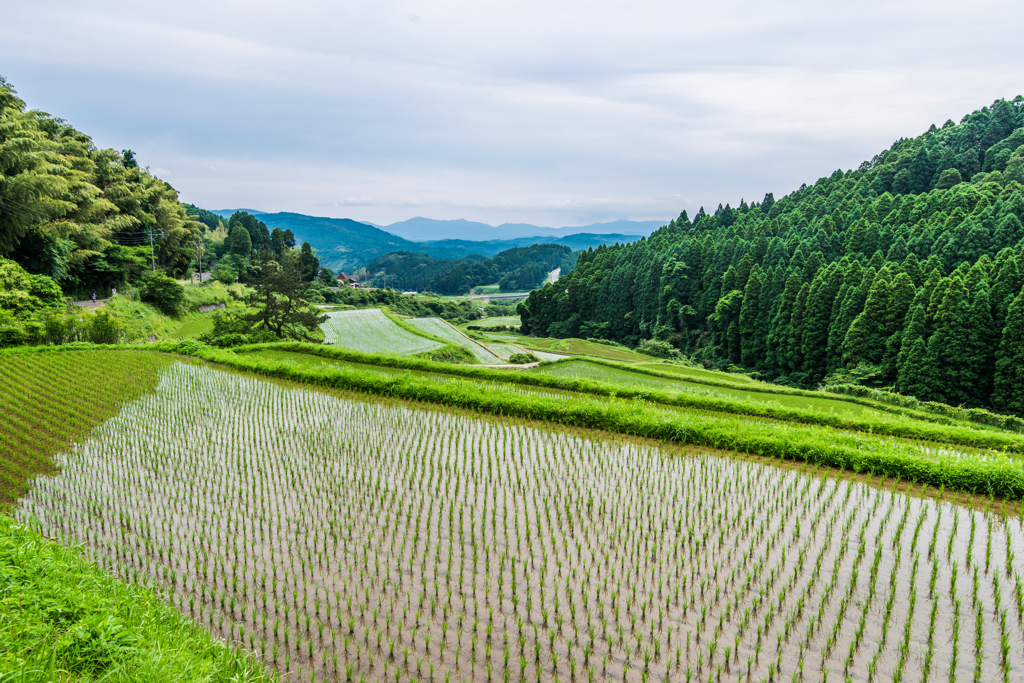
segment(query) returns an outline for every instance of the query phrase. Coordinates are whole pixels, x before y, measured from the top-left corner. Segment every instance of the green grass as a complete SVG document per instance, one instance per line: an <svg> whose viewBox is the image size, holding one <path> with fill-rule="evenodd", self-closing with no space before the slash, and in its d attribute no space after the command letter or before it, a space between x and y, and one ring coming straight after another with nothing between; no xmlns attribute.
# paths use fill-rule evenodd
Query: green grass
<svg viewBox="0 0 1024 683"><path fill-rule="evenodd" d="M710 370L665 362L648 362L639 364L639 366L660 372L680 375L682 377L702 381L725 382L745 385L768 386L745 375Z"/></svg>
<svg viewBox="0 0 1024 683"><path fill-rule="evenodd" d="M768 393L718 387L681 380L672 380L593 363L585 360L579 360L534 368L531 372L560 376L595 380L620 385L631 388L649 388L672 393L693 392L736 398L751 401L776 404L793 408L859 415L867 414L884 415L883 411L863 405L823 397L816 398L780 393ZM673 366L655 365L651 369L661 370Z"/></svg>
<svg viewBox="0 0 1024 683"><path fill-rule="evenodd" d="M472 325L482 327L509 326L514 327L520 326L521 321L519 316L501 316L499 317L491 317L467 323L467 325Z"/></svg>
<svg viewBox="0 0 1024 683"><path fill-rule="evenodd" d="M407 322L423 332L443 339L449 342L467 348L477 361L483 364L502 364L502 359L480 344L470 339L442 319L438 318L409 318Z"/></svg>
<svg viewBox="0 0 1024 683"><path fill-rule="evenodd" d="M545 373L517 372L468 366L449 366L412 358L371 356L323 346L293 343L270 345L253 345L236 349L240 354L270 348L295 351L348 361L417 370L508 383L533 385L596 396L616 396L634 398L677 409L697 409L842 429L977 448L1005 449L1024 454L1024 436L966 423L955 423L942 417L931 421L916 419L906 414L905 410L879 404L877 413L854 414L790 407L763 401L765 397L773 394L759 393L761 401L713 394L709 391L673 393L644 387L638 388L596 380L555 376Z"/></svg>
<svg viewBox="0 0 1024 683"><path fill-rule="evenodd" d="M38 474L53 473L51 457L87 435L93 428L116 414L122 406L155 388L161 371L170 364L170 357L139 351L97 351L55 352L0 355L0 463L0 509L7 507L27 491L32 478Z"/></svg>
<svg viewBox="0 0 1024 683"><path fill-rule="evenodd" d="M198 317L187 321L183 324L174 332L170 336L171 339L181 340L188 339L194 339L213 330L213 312L202 314Z"/></svg>
<svg viewBox="0 0 1024 683"><path fill-rule="evenodd" d="M365 353L377 353L403 355L410 355L433 350L444 346L441 342L434 341L405 330L389 318L379 309L363 309L331 313L329 319L321 325L327 343Z"/></svg>
<svg viewBox="0 0 1024 683"><path fill-rule="evenodd" d="M597 343L578 339L554 339L523 336L518 338L517 342L528 348L559 354L577 356L582 355L629 363L636 362L650 362L652 357L637 353L625 348Z"/></svg>
<svg viewBox="0 0 1024 683"><path fill-rule="evenodd" d="M149 589L120 582L84 559L77 549L62 547L0 514L0 680L6 682L51 681L159 682L274 681L250 655L226 646L187 619ZM48 360L58 362L58 357L47 356Z"/></svg>

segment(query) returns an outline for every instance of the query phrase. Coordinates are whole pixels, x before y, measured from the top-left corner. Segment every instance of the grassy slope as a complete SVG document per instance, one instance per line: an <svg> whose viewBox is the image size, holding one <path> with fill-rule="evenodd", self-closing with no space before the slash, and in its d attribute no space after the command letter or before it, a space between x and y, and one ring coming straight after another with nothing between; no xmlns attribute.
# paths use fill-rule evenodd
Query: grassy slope
<svg viewBox="0 0 1024 683"><path fill-rule="evenodd" d="M248 656L217 641L149 590L119 581L87 561L74 549L64 548L0 514L0 681L19 681L266 681L273 680Z"/></svg>
<svg viewBox="0 0 1024 683"><path fill-rule="evenodd" d="M941 424L911 418L894 409L874 414L854 415L789 407L731 397L689 392L674 393L591 380L494 369L450 366L427 362L417 359L366 355L323 346L286 343L273 345L254 345L237 349L242 353L269 348L296 351L345 361L402 368L507 383L532 385L599 396L617 395L628 398L637 398L678 409L712 410L717 412L855 430L871 434L882 434L980 448L1007 449L1024 454L1024 436L980 427L969 423Z"/></svg>
<svg viewBox="0 0 1024 683"><path fill-rule="evenodd" d="M194 339L205 333L212 331L213 327L213 312L204 314L197 314L192 318L187 320L174 332L170 336L171 339Z"/></svg>
<svg viewBox="0 0 1024 683"><path fill-rule="evenodd" d="M170 358L141 351L83 351L71 353L0 354L0 454L0 509L8 506L27 490L28 483L36 474L52 472L51 456L84 437L96 426L116 414L123 405L155 388L161 370L169 364Z"/></svg>
<svg viewBox="0 0 1024 683"><path fill-rule="evenodd" d="M716 371L661 361L650 361L637 364L639 367L679 375L684 378L696 381L704 381L725 382L740 385L748 385L765 386L764 382L760 383L746 375Z"/></svg>
<svg viewBox="0 0 1024 683"><path fill-rule="evenodd" d="M628 370L605 366L583 360L542 366L531 371L559 376L572 377L608 382L634 388L644 387L675 393L686 391L704 391L712 394L759 402L770 402L793 408L860 415L866 413L878 414L884 412L868 406L833 399L773 393L755 392L742 389L740 384L735 389L710 386L682 379L683 375L677 380L642 374ZM653 369L661 370L656 365Z"/></svg>
<svg viewBox="0 0 1024 683"><path fill-rule="evenodd" d="M641 354L620 347L607 345L576 339L552 339L523 336L516 339L518 343L528 348L560 354L592 356L620 362L649 362L652 357Z"/></svg>
<svg viewBox="0 0 1024 683"><path fill-rule="evenodd" d="M467 337L463 333L440 318L409 318L407 322L421 331L444 340L449 343L458 345L467 349L478 362L485 364L501 364L502 360L491 352L485 347Z"/></svg>

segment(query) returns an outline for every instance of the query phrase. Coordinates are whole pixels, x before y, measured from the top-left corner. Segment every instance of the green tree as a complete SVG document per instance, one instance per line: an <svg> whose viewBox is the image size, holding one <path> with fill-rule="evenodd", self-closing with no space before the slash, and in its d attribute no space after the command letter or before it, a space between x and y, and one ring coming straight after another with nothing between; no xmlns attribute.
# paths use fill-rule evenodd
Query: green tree
<svg viewBox="0 0 1024 683"><path fill-rule="evenodd" d="M740 347L741 347L740 361L745 367L752 368L759 367L763 364L766 351L765 340L759 325L760 308L763 304L761 296L765 280L764 274L759 265L754 264L751 269L744 292L739 321Z"/></svg>
<svg viewBox="0 0 1024 683"><path fill-rule="evenodd" d="M307 282L312 282L319 271L319 260L314 254L311 246L308 242L304 242L301 247L300 254L300 267L302 279Z"/></svg>
<svg viewBox="0 0 1024 683"><path fill-rule="evenodd" d="M230 231L228 239L228 245L232 253L245 258L249 257L253 251L253 246L249 232L242 224L236 224Z"/></svg>
<svg viewBox="0 0 1024 683"><path fill-rule="evenodd" d="M182 310L185 300L185 294L183 286L173 279L160 272L146 273L143 278L141 290L141 296L142 300L155 305L167 315L176 315Z"/></svg>
<svg viewBox="0 0 1024 683"><path fill-rule="evenodd" d="M996 356L993 393L991 400L993 406L996 410L1024 416L1024 289L1022 289L1008 309L1005 325Z"/></svg>
<svg viewBox="0 0 1024 683"><path fill-rule="evenodd" d="M925 365L927 350L926 339L928 335L924 305L918 304L907 319L898 356L898 372L896 384L897 390L901 393L925 400L930 394L929 373Z"/></svg>
<svg viewBox="0 0 1024 683"><path fill-rule="evenodd" d="M246 333L267 330L280 339L286 338L303 341L311 341L315 339L314 335L320 324L327 320L327 316L323 315L304 298L307 284L298 268L293 266L282 267L274 260L270 249L264 249L259 252L255 263L256 277L249 283L254 291L240 298L249 311L238 316Z"/></svg>

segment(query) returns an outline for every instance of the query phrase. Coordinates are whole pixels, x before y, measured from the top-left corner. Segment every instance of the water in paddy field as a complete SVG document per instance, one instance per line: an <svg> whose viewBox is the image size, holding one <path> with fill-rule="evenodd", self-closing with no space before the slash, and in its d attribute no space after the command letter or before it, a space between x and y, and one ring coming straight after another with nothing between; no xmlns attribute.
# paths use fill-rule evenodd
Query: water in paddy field
<svg viewBox="0 0 1024 683"><path fill-rule="evenodd" d="M499 421L343 399L180 363L169 370L155 393L130 405L73 452L60 458L61 475L41 479L16 513L49 536L85 545L90 556L118 576L156 584L183 613L250 651L293 680L572 681L849 680L1024 680L1024 630L1021 625L1024 531L1019 517L960 505L893 492L891 482L854 483L713 455L675 455L651 446L581 437Z"/></svg>

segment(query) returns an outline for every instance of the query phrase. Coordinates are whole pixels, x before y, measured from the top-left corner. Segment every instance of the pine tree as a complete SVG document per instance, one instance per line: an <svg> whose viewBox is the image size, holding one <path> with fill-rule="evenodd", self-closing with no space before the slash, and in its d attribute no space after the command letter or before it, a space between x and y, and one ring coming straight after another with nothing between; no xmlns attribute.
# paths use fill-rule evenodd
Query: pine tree
<svg viewBox="0 0 1024 683"><path fill-rule="evenodd" d="M787 278L778 308L767 341L767 349L766 368L771 375L777 375L785 373L786 357L789 335L789 327L792 316L793 306L799 293L802 284L799 276L794 274Z"/></svg>
<svg viewBox="0 0 1024 683"><path fill-rule="evenodd" d="M991 401L994 408L999 411L1024 416L1024 289L1022 289L1008 309L1005 326L996 356L993 393Z"/></svg>
<svg viewBox="0 0 1024 683"><path fill-rule="evenodd" d="M744 292L739 321L739 329L741 349L741 364L749 369L759 367L763 364L766 350L765 339L760 332L758 321L762 304L761 296L765 280L764 274L759 265L754 264L751 269Z"/></svg>
<svg viewBox="0 0 1024 683"><path fill-rule="evenodd" d="M918 304L910 315L903 333L901 347L898 356L898 372L896 386L898 392L925 400L929 400L931 395L924 364L926 359L927 349L925 340L927 335L926 315L924 305Z"/></svg>

